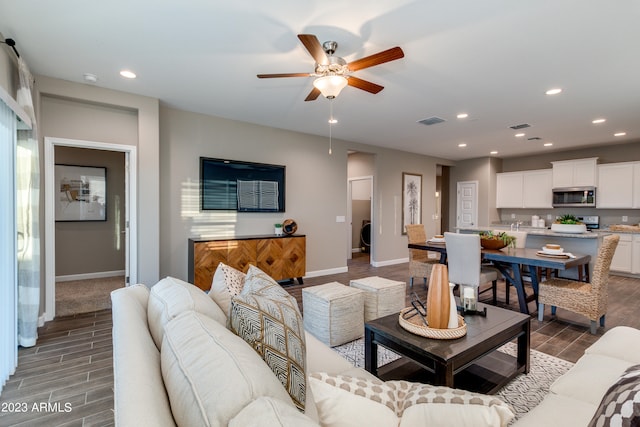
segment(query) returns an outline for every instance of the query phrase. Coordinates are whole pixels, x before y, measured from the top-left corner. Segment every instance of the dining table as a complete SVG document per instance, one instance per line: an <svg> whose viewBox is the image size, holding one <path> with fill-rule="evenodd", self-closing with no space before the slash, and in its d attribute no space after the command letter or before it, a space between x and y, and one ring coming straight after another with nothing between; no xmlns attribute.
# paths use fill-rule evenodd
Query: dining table
<svg viewBox="0 0 640 427"><path fill-rule="evenodd" d="M481 255L484 261L489 261L497 268L504 277L508 284L513 285L517 292L520 312L529 314L528 303L535 300L537 308L538 285L539 283L538 268L562 271L574 268L582 269L580 276L584 281L589 281L589 263L591 259L590 255L574 253L562 256L557 256L541 253L540 249L528 248L518 248L507 247L497 250L481 248ZM440 253L440 263L447 264L447 258L446 243L442 241L427 241L422 243L412 243L407 246L412 249L419 249ZM522 272L522 266L528 266L533 294L526 294Z"/></svg>

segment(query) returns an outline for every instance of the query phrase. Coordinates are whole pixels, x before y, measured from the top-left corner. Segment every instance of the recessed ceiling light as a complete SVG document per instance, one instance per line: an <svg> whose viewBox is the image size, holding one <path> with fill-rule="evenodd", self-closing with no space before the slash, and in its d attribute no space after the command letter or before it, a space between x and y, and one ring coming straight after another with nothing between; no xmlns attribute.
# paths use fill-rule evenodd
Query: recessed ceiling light
<svg viewBox="0 0 640 427"><path fill-rule="evenodd" d="M549 142L543 144L545 145L543 146L548 147L553 146L553 143Z"/></svg>
<svg viewBox="0 0 640 427"><path fill-rule="evenodd" d="M595 119L591 122L594 124L598 124L603 123L607 120L603 118L597 118L599 119Z"/></svg>
<svg viewBox="0 0 640 427"><path fill-rule="evenodd" d="M560 88L553 88L546 91L545 94L550 95L554 95L558 94L562 92L562 89Z"/></svg>
<svg viewBox="0 0 640 427"><path fill-rule="evenodd" d="M333 124L339 123L338 122L338 120L334 118L331 119L330 120L329 118L328 123Z"/></svg>
<svg viewBox="0 0 640 427"><path fill-rule="evenodd" d="M489 153L492 155L498 154L498 151L494 151L496 150L492 151Z"/></svg>
<svg viewBox="0 0 640 427"><path fill-rule="evenodd" d="M617 137L624 136L626 135L626 132L619 132L617 133L616 133L613 135Z"/></svg>
<svg viewBox="0 0 640 427"><path fill-rule="evenodd" d="M459 146L457 147L463 148L467 146L467 144L465 143L461 143L457 145Z"/></svg>
<svg viewBox="0 0 640 427"><path fill-rule="evenodd" d="M119 72L121 76L129 79L134 79L137 77L135 73L131 71L127 70L123 70Z"/></svg>
<svg viewBox="0 0 640 427"><path fill-rule="evenodd" d="M85 81L89 83L96 83L98 79L97 75L90 73L85 73L83 76Z"/></svg>
<svg viewBox="0 0 640 427"><path fill-rule="evenodd" d="M459 119L463 119L468 117L468 114L466 113L461 113L457 115L458 120Z"/></svg>
<svg viewBox="0 0 640 427"><path fill-rule="evenodd" d="M519 133L515 134L515 137L524 137L525 135L525 133Z"/></svg>

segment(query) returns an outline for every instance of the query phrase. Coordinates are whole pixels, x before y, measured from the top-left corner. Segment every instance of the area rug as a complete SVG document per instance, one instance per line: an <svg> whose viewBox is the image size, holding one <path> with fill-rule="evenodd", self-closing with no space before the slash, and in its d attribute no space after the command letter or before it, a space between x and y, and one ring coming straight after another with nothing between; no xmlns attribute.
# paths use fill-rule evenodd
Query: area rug
<svg viewBox="0 0 640 427"><path fill-rule="evenodd" d="M535 350L530 350L530 371L528 375L523 374L519 375L499 391L496 395L512 406L516 416L514 422L540 403L549 390L552 383L560 376L567 372L574 364ZM340 355L358 367L364 367L364 339L363 338L332 348ZM391 351L379 345L378 358L378 367L391 362L401 357ZM508 343L497 350L515 356L517 351L515 343Z"/></svg>
<svg viewBox="0 0 640 427"><path fill-rule="evenodd" d="M56 317L68 316L97 311L111 308L110 292L118 288L124 287L124 276L62 282L56 282L55 294L56 296Z"/></svg>

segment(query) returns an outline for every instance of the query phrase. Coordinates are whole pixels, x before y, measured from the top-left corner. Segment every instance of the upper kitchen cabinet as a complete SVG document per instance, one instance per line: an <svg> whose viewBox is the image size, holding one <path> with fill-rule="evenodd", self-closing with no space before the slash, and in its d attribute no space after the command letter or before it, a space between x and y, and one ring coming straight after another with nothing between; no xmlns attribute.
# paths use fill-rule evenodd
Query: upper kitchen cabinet
<svg viewBox="0 0 640 427"><path fill-rule="evenodd" d="M551 169L545 169L543 170L523 171L523 208L552 208L553 194L552 196L553 178L553 173Z"/></svg>
<svg viewBox="0 0 640 427"><path fill-rule="evenodd" d="M585 159L581 159L561 161L552 162L553 172L553 188L571 187L580 186L597 186L597 158L589 158Z"/></svg>
<svg viewBox="0 0 640 427"><path fill-rule="evenodd" d="M640 203L640 200L634 200L634 192L638 191L638 185L634 185L634 169L636 166L636 162L624 162L598 165L598 185L596 198L597 208L632 208L635 203Z"/></svg>
<svg viewBox="0 0 640 427"><path fill-rule="evenodd" d="M523 172L509 172L507 173L498 173L496 176L496 208L523 208Z"/></svg>
<svg viewBox="0 0 640 427"><path fill-rule="evenodd" d="M496 177L496 208L552 208L552 170L550 169L518 172L498 173Z"/></svg>

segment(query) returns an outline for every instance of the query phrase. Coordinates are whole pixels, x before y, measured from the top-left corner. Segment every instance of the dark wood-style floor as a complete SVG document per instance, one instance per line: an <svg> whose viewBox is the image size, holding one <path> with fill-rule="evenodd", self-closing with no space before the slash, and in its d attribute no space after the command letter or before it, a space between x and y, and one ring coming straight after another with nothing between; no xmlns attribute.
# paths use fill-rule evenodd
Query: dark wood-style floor
<svg viewBox="0 0 640 427"><path fill-rule="evenodd" d="M113 388L111 318L110 309L98 312L55 319L39 329L39 338L36 347L19 349L19 361L16 373L9 379L0 397L0 426L109 426L114 424L113 413ZM533 349L574 362L582 355L585 349L602 335L604 329L599 329L597 335L590 335L588 320L559 309L557 318L551 319L548 310L544 322L538 322L535 317L535 308L532 302L529 307L533 311L531 344ZM640 279L612 276L610 280L610 298L606 330L618 325L624 325L640 328L640 318L637 314L637 309L640 305ZM349 273L305 279L305 284L287 287L288 291L295 296L301 305L301 288L334 281L348 284L350 279L371 276L380 276L403 281L407 280L407 263L377 268L370 266L366 255L356 255L349 265ZM504 281L499 283L499 305L516 310L517 306L513 292L511 306L504 303ZM413 287L421 298L426 298L426 291L420 283Z"/></svg>

